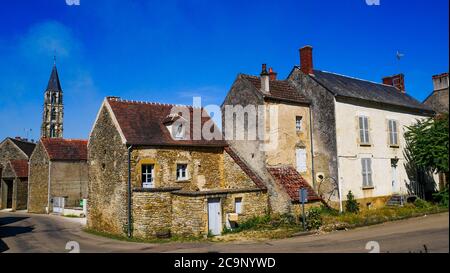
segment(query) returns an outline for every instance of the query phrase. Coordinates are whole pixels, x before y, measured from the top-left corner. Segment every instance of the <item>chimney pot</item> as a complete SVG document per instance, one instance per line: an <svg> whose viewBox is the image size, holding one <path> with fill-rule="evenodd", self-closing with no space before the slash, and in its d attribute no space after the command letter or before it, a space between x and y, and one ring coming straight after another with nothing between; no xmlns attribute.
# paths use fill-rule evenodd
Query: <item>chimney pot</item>
<svg viewBox="0 0 450 273"><path fill-rule="evenodd" d="M406 92L405 90L404 75L402 74L396 74L398 75L387 76L389 77L384 77L382 80L383 84L390 85L396 87L400 92L404 93Z"/></svg>
<svg viewBox="0 0 450 273"><path fill-rule="evenodd" d="M267 72L267 68L266 64L262 64L262 71L260 75L261 83L261 91L265 93L269 93L269 73Z"/></svg>
<svg viewBox="0 0 450 273"><path fill-rule="evenodd" d="M310 45L300 48L300 69L303 73L308 74L313 74L313 59L312 50L313 50L312 46L308 46Z"/></svg>
<svg viewBox="0 0 450 273"><path fill-rule="evenodd" d="M273 70L272 66L270 69L269 67L269 78L272 82L273 81L277 79L277 73L273 71Z"/></svg>

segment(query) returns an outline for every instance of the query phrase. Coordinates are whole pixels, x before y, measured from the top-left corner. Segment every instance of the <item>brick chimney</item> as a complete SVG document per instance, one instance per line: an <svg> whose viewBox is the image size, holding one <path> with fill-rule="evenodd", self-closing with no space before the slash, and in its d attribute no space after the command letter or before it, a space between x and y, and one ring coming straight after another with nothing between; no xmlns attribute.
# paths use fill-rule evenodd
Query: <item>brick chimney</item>
<svg viewBox="0 0 450 273"><path fill-rule="evenodd" d="M400 91L403 93L407 92L405 90L404 75L402 74L398 74L396 75L385 77L382 80L383 84L390 85L396 87Z"/></svg>
<svg viewBox="0 0 450 273"><path fill-rule="evenodd" d="M269 93L269 73L268 73L266 64L262 64L262 71L260 75L261 81L261 91L265 93Z"/></svg>
<svg viewBox="0 0 450 273"><path fill-rule="evenodd" d="M273 71L273 70L272 66L270 69L269 67L269 78L272 82L273 81L277 79L277 73Z"/></svg>
<svg viewBox="0 0 450 273"><path fill-rule="evenodd" d="M305 46L299 49L300 53L300 69L303 73L308 74L313 74L313 61L312 50L313 50L312 46L308 46L310 45L306 46Z"/></svg>
<svg viewBox="0 0 450 273"><path fill-rule="evenodd" d="M443 73L441 74L432 76L433 85L433 89L434 91L444 89L449 88L449 74L447 73Z"/></svg>

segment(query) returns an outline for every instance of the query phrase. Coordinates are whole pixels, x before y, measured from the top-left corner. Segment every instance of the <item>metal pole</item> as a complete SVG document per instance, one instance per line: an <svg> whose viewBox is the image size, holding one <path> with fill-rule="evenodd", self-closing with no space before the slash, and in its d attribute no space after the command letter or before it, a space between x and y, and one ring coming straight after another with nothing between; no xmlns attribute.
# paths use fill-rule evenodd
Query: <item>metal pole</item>
<svg viewBox="0 0 450 273"><path fill-rule="evenodd" d="M132 207L131 203L132 199L131 194L131 152L132 146L131 144L128 148L128 190L127 188L128 213L127 234L130 239L132 236L132 230L131 226L132 218Z"/></svg>

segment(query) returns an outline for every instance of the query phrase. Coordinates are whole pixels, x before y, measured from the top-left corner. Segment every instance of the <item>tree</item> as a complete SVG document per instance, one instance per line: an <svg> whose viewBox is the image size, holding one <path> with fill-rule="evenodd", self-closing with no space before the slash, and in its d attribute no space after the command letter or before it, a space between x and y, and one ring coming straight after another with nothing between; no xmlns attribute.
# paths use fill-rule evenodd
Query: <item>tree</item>
<svg viewBox="0 0 450 273"><path fill-rule="evenodd" d="M406 126L407 130L404 135L407 143L407 148L412 160L418 167L435 172L449 173L449 167L448 155L449 149L449 118L448 114L442 114L434 118L430 118L423 120L418 120L417 123L411 126Z"/></svg>

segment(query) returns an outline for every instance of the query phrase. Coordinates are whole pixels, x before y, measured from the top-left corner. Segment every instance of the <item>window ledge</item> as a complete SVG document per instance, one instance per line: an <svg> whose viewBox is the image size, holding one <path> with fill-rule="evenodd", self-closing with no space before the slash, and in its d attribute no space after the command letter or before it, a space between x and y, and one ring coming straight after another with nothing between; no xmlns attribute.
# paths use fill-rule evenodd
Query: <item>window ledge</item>
<svg viewBox="0 0 450 273"><path fill-rule="evenodd" d="M361 190L371 190L375 188L374 186L366 186L361 188L363 189Z"/></svg>
<svg viewBox="0 0 450 273"><path fill-rule="evenodd" d="M178 180L177 178L176 182L183 183L192 181L189 179L180 179Z"/></svg>
<svg viewBox="0 0 450 273"><path fill-rule="evenodd" d="M370 147L373 145L369 143L359 143L359 146L364 147Z"/></svg>
<svg viewBox="0 0 450 273"><path fill-rule="evenodd" d="M400 148L400 146L398 145L389 145L390 148Z"/></svg>

